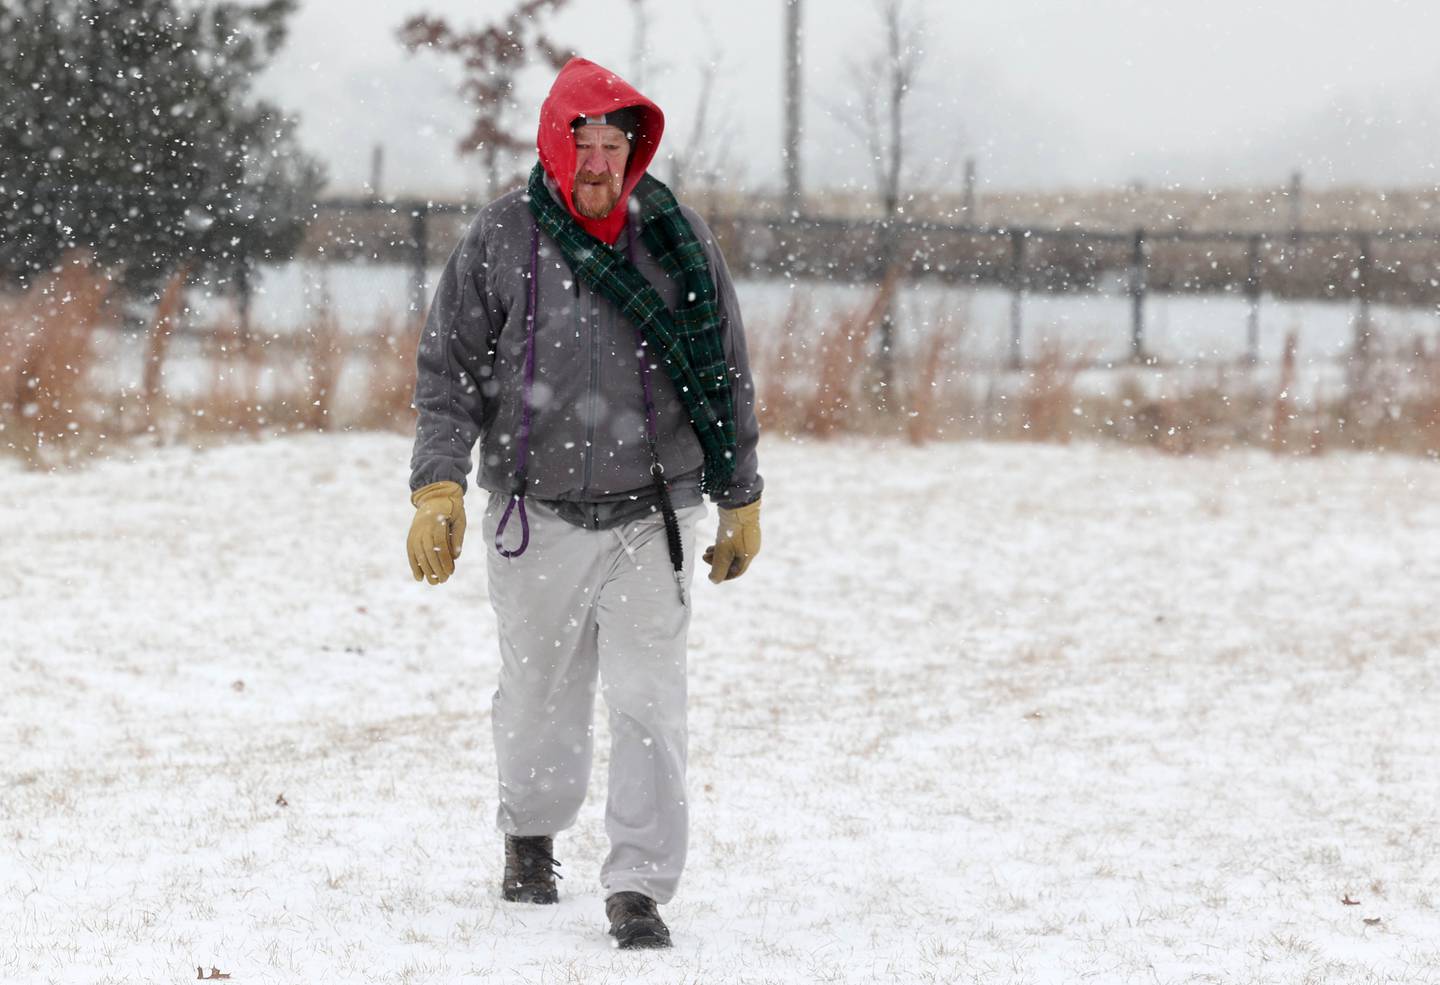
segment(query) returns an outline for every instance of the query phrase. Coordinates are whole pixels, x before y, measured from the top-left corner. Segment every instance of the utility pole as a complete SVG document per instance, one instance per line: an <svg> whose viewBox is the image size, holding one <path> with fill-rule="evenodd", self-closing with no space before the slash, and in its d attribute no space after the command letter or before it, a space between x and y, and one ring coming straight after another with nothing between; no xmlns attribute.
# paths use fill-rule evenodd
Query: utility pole
<svg viewBox="0 0 1440 985"><path fill-rule="evenodd" d="M1301 227L1303 215L1302 192L1302 173L1298 169L1292 172L1289 190L1290 208L1290 223L1292 231L1298 231Z"/></svg>
<svg viewBox="0 0 1440 985"><path fill-rule="evenodd" d="M371 162L370 197L377 200L383 197L382 185L384 153L382 143L376 143L373 148Z"/></svg>
<svg viewBox="0 0 1440 985"><path fill-rule="evenodd" d="M968 225L977 225L975 206L976 161L973 156L967 156L964 165L964 183L963 222Z"/></svg>
<svg viewBox="0 0 1440 985"><path fill-rule="evenodd" d="M802 81L801 76L801 0L785 0L785 47L786 71L784 101L785 123L784 147L785 183L785 199L787 211L797 215L802 209L800 158L801 106Z"/></svg>

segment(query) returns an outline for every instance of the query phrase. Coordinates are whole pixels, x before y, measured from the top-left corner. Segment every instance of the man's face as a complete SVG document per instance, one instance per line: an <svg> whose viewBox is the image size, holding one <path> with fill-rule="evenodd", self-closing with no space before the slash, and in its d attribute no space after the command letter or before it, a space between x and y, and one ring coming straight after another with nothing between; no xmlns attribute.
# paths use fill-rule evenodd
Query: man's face
<svg viewBox="0 0 1440 985"><path fill-rule="evenodd" d="M630 146L624 132L617 127L606 125L584 125L575 129L577 165L573 195L576 210L586 218L598 219L608 215L615 205L621 192Z"/></svg>

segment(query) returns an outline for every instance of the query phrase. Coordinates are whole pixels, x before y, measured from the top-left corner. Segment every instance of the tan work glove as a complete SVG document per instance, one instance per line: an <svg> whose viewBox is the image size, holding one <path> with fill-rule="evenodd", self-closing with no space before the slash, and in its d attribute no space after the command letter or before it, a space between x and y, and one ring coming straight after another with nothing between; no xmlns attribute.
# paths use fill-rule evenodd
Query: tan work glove
<svg viewBox="0 0 1440 985"><path fill-rule="evenodd" d="M416 581L424 579L431 585L445 582L455 569L455 561L460 555L466 527L462 488L454 481L439 481L420 488L411 495L412 502L417 508L407 539L407 547L412 573Z"/></svg>
<svg viewBox="0 0 1440 985"><path fill-rule="evenodd" d="M745 572L750 562L759 552L761 545L761 534L759 520L760 499L734 510L719 507L719 524L716 543L704 551L703 560L711 565L710 580L715 583L736 578Z"/></svg>

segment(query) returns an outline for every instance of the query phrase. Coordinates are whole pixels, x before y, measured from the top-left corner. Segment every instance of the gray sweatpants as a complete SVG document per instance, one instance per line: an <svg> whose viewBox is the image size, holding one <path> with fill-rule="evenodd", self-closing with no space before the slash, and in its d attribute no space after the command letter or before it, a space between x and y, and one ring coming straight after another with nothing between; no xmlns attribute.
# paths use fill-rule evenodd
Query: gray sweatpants
<svg viewBox="0 0 1440 985"><path fill-rule="evenodd" d="M552 835L575 824L591 772L594 699L598 681L608 709L611 747L605 824L611 847L600 873L605 892L639 891L664 904L673 897L685 862L689 834L686 789L686 649L691 607L682 605L669 558L662 518L656 514L603 530L589 530L567 522L545 505L526 499L531 531L528 549L517 558L502 558L494 548L494 532L509 497L492 491L483 521L481 544L486 553L490 600L497 618L501 665L492 707L499 785L498 828L512 835ZM702 504L679 509L687 599L694 570L697 524L707 513ZM504 543L511 548L520 542L518 509L508 523Z"/></svg>

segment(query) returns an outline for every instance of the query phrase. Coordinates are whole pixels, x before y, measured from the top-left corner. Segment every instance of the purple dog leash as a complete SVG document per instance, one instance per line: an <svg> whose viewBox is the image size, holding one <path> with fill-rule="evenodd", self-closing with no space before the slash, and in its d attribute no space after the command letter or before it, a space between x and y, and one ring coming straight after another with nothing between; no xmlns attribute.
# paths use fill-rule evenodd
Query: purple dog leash
<svg viewBox="0 0 1440 985"><path fill-rule="evenodd" d="M537 222L532 225L532 244L529 275L530 279L526 320L526 350L520 433L517 438L517 462L512 478L510 498L496 529L495 547L503 557L512 558L523 554L529 543L529 526L525 503L527 481L528 445L532 427L532 407L535 358L535 322L538 299L539 228ZM636 332L646 414L646 439L652 462L651 473L660 503L672 565L682 605L688 604L684 585L683 562L683 544L676 515L671 502L669 487L658 452L658 432L651 375L645 352L647 344L642 330L637 325ZM511 552L503 546L502 535L517 504L522 533L520 546ZM627 223L627 258L633 265L635 256L634 225Z"/></svg>
<svg viewBox="0 0 1440 985"><path fill-rule="evenodd" d="M509 501L496 529L495 547L503 557L512 558L522 555L529 544L530 532L525 503L527 459L532 417L532 401L535 360L535 325L538 291L539 230L537 222L533 224L526 323L526 345L525 370L522 399L522 419L517 444L517 462L512 479ZM521 529L521 543L515 550L510 551L503 546L502 537L512 513L518 504Z"/></svg>

